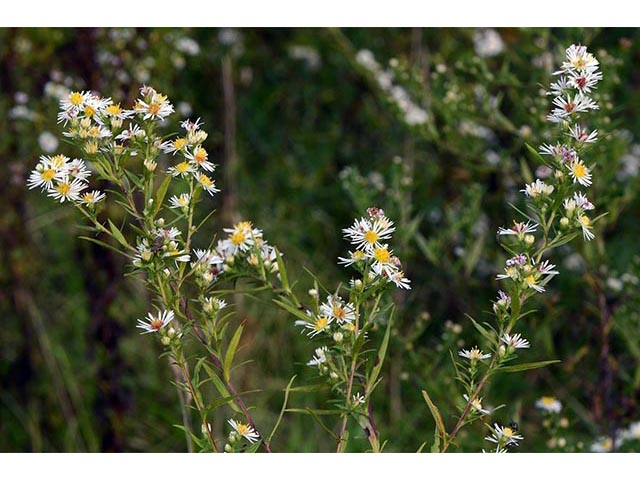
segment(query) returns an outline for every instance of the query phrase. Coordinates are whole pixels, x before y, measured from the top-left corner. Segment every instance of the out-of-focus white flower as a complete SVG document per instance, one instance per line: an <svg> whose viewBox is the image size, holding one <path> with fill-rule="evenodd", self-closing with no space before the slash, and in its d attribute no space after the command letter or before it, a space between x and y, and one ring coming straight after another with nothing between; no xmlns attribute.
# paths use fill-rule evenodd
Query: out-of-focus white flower
<svg viewBox="0 0 640 480"><path fill-rule="evenodd" d="M556 398L552 396L543 396L535 402L535 406L540 409L546 412L559 414L562 410L562 403Z"/></svg>
<svg viewBox="0 0 640 480"><path fill-rule="evenodd" d="M481 57L492 57L500 54L504 49L504 43L499 33L493 29L479 29L474 32L473 40L476 54Z"/></svg>

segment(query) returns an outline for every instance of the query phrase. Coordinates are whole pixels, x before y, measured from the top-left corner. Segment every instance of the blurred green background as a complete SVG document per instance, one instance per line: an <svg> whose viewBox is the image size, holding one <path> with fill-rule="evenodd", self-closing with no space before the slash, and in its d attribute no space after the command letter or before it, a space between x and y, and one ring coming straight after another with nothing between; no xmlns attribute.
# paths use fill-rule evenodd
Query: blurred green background
<svg viewBox="0 0 640 480"><path fill-rule="evenodd" d="M640 419L640 362L638 184L640 165L640 31L633 29L199 29L148 28L36 29L0 28L0 339L0 451L128 451L145 452L185 451L180 409L171 370L157 343L135 332L135 319L144 316L150 301L140 282L127 276L123 259L79 238L81 218L24 185L39 155L57 152L78 155L62 142L56 119L59 98L70 90L93 90L129 105L145 83L168 95L177 110L166 130L176 131L179 119L200 117L209 135L206 145L218 167L216 178L223 192L202 206L219 210L203 231L202 245L235 219L251 219L285 255L290 274L297 272L297 290L304 292L313 285L305 267L330 286L349 279L335 258L348 250L340 232L369 206L378 205L399 225L394 244L414 289L395 295L399 308L383 380L374 398L378 427L387 451L414 451L433 436L433 422L419 391L427 388L451 426L461 399L453 380L449 352L478 342L464 313L486 320L498 286L494 278L506 257L498 247L495 231L516 216L508 203L523 203L518 190L536 171L525 146L551 140L552 131L544 118L551 104L544 91L570 43L583 43L599 58L605 78L596 94L602 107L592 120L602 138L586 163L598 162L589 196L600 212L611 212L597 227L598 239L587 246L579 240L556 251L551 259L561 270L521 331L533 344L525 360L562 359L562 363L539 370L497 377L485 393L485 404L507 404L491 418L503 425L516 420L525 439L519 451L587 451L600 436L614 435ZM314 370L305 366L313 347L288 318L265 298L235 299L238 320L247 319L242 354L247 363L234 373L240 390L262 390L250 395L257 423L270 430L280 410L283 388L295 373L299 383L314 383ZM307 416L288 414L272 446L276 452L332 451L334 442ZM568 426L550 437L534 404L543 394L559 397ZM485 431L480 423L460 436L465 451L481 451ZM328 394L294 394L291 407L323 406ZM354 430L353 450L364 449L367 442ZM616 444L622 451L638 450L639 440ZM215 432L221 436L225 419L221 413L214 421ZM106 208L109 215L121 214L114 204Z"/></svg>

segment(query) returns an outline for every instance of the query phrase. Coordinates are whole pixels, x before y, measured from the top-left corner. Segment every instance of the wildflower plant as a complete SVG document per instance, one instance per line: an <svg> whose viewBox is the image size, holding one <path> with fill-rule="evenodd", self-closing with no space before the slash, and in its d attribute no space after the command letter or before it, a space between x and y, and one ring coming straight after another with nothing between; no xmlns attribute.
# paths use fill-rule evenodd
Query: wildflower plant
<svg viewBox="0 0 640 480"><path fill-rule="evenodd" d="M496 276L502 287L493 303L494 323L479 322L469 317L474 326L481 335L489 351L483 352L477 347L460 351L457 359L453 358L457 378L463 387L465 403L461 407L455 426L448 432L437 408L425 390L423 395L436 421L434 451L445 451L453 444L461 428L484 416L480 407L480 395L490 378L500 372L519 371L542 367L555 362L555 360L526 363L515 363L522 351L530 351L531 343L516 331L519 322L534 312L524 309L529 300L545 291L547 285L559 272L547 257L554 249L581 236L585 242L594 239L593 225L600 217L593 218L591 212L595 208L584 192L592 183L594 165L588 163L588 150L597 141L598 131L588 129L585 122L587 114L599 108L592 95L602 77L598 60L582 45L571 45L566 51L566 60L554 74L558 78L551 86L548 94L553 96L553 109L546 119L557 126L557 138L555 142L542 145L538 150L528 147L533 156L545 168L537 170L545 175L528 184L521 190L526 200L526 210L513 206L522 219L498 230L497 234L502 246L509 255L502 272ZM518 444L513 440L520 440L510 427L501 427L496 423L487 439L497 444L497 452Z"/></svg>
<svg viewBox="0 0 640 480"><path fill-rule="evenodd" d="M195 235L212 214L201 217L195 208L203 195L215 195L219 190L212 176L216 168L204 146L208 134L201 127L200 121L182 120L180 135L161 136L159 129L175 109L167 97L148 86L143 86L134 105L129 109L91 92L72 92L60 102L58 120L65 128L63 135L82 152L84 159L71 159L63 155L43 156L27 181L29 188L37 188L57 201L70 203L88 219L92 235L83 238L120 253L129 259L132 271L140 277L154 297L155 308L136 323L142 334L154 334L179 372L175 385L191 399L183 405L187 443L192 450L194 443L200 451L221 451L221 446L216 441L209 421L215 409L228 404L233 417L228 422L233 431L225 450L232 451L264 449L270 451L266 437L260 433L246 405L232 382L231 371L243 330L242 323L230 334L230 315L218 281L222 274L231 281L243 276L266 281L272 271L277 271L276 250L267 244L261 231L245 221L223 231L228 235L216 243L212 240L202 249L194 248ZM103 219L103 207L108 194L123 210L127 217L120 228L109 218ZM89 182L94 176L108 187L107 193L89 189ZM206 401L202 389L209 382L218 393L218 398ZM204 351L192 358L188 338L195 338ZM197 412L202 429L191 429L190 408ZM166 156L170 166L164 171L158 171ZM166 199L170 186L180 193ZM128 241L128 234L135 234L135 242Z"/></svg>
<svg viewBox="0 0 640 480"><path fill-rule="evenodd" d="M394 224L380 207L367 208L367 216L354 220L352 226L343 229L344 239L350 242L352 248L345 257L339 257L337 263L351 269L354 273L347 286L339 285L334 292L321 288L316 280L314 288L309 291L311 306L302 306L291 290L285 284L283 294L274 302L297 317L294 325L314 343L314 353L306 365L317 370L318 374L337 396L332 402L334 409L322 411L324 415L332 413L341 417L338 433L331 432L312 409L296 410L312 414L321 425L335 437L338 452L346 451L349 440L348 422L350 418L356 421L363 430L373 452L380 452L383 448L374 422L372 395L381 380L380 376L389 341L393 314L393 304L385 294L393 289L410 289L410 280L406 278L399 258L395 256L390 245L395 228ZM369 333L385 327L385 334L378 349L371 351L368 345Z"/></svg>

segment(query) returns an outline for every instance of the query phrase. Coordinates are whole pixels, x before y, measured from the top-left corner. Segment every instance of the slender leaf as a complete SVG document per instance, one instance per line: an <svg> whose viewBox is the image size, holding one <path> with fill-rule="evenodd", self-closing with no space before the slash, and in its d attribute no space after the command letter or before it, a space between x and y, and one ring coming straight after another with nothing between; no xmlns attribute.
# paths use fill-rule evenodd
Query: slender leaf
<svg viewBox="0 0 640 480"><path fill-rule="evenodd" d="M232 363L241 337L244 326L242 323L236 330L228 346L227 351L225 355L223 369L224 378L227 383L230 379L230 375Z"/></svg>

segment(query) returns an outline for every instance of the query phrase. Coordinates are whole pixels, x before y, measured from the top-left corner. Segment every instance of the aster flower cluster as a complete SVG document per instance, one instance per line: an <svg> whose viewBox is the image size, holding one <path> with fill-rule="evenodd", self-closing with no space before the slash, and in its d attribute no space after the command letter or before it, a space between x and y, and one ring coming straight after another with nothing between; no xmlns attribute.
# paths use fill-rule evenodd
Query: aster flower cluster
<svg viewBox="0 0 640 480"><path fill-rule="evenodd" d="M28 178L27 183L29 189L39 188L49 196L62 203L66 200L75 204L93 208L105 198L105 194L97 190L88 191L88 178L91 174L83 159L71 159L61 154L53 156L41 156L39 162Z"/></svg>
<svg viewBox="0 0 640 480"><path fill-rule="evenodd" d="M551 94L556 96L548 120L561 129L562 140L554 144L543 144L539 151L529 148L542 165L537 171L537 178L520 191L525 195L529 214L519 211L525 218L497 231L503 247L509 254L503 270L496 278L504 284L492 306L498 325L481 324L472 319L473 324L489 345L491 352L485 353L477 347L459 350L458 355L467 362L455 361L457 376L466 390L465 397L466 403L451 436L456 434L463 425L482 415L480 393L488 378L498 370L511 368L507 363L517 358L519 350L531 348L530 342L514 331L517 323L523 316L523 304L531 297L545 291L545 287L552 278L559 273L555 265L543 259L548 252L582 234L584 241L593 240L593 222L586 213L596 208L580 189L589 187L593 182L592 165L586 165L582 157L596 140L599 132L588 130L582 122L585 114L599 108L596 102L591 96L602 76L598 69L599 63L583 46L572 45L566 51L566 60L555 74L560 78L551 85ZM501 451L521 438L513 429L495 424L487 440L498 444L496 451ZM538 407L546 411L557 411L559 403L545 398L536 403ZM520 370L539 368L541 362L515 366Z"/></svg>
<svg viewBox="0 0 640 480"><path fill-rule="evenodd" d="M556 96L553 102L554 108L547 118L562 128L563 141L552 144L544 144L540 147L538 158L544 163L537 173L542 177L527 185L521 190L527 198L529 206L537 218L530 217L528 222L514 222L513 228L499 228L498 235L506 238L510 236L517 241L507 249L515 254L506 263L503 274L496 276L500 280L511 280L521 289L531 289L536 292L544 292L544 286L552 276L560 273L547 261L540 261L541 251L536 249L536 231L540 227L545 238L555 234L545 245L547 249L568 239L575 230L581 231L584 239L588 241L594 238L592 221L586 213L595 208L584 193L577 190L590 186L592 182L592 166L587 166L580 157L597 139L598 131L588 131L579 121L582 114L598 108L597 103L589 95L602 78L597 59L583 46L571 45L566 51L566 60L555 74L559 76L559 80L551 85L551 94ZM505 294L501 293L502 304L494 304L494 311L505 314L508 307Z"/></svg>
<svg viewBox="0 0 640 480"><path fill-rule="evenodd" d="M349 251L349 256L345 258L339 257L339 263L348 266L353 266L363 274L365 282L375 283L384 282L393 283L397 288L410 289L410 280L405 277L400 260L389 247L388 243L383 241L390 240L395 229L393 222L386 217L382 208L372 207L367 210L368 218L363 217L356 219L351 227L343 229L345 239L355 246L355 251Z"/></svg>
<svg viewBox="0 0 640 480"><path fill-rule="evenodd" d="M262 230L253 226L250 221L240 221L231 228L224 228L223 231L227 234L225 238L218 241L213 254L215 268L219 272L259 274L260 280L266 280L270 274L278 275L279 268L277 260L279 253L274 246L270 245L264 238Z"/></svg>

